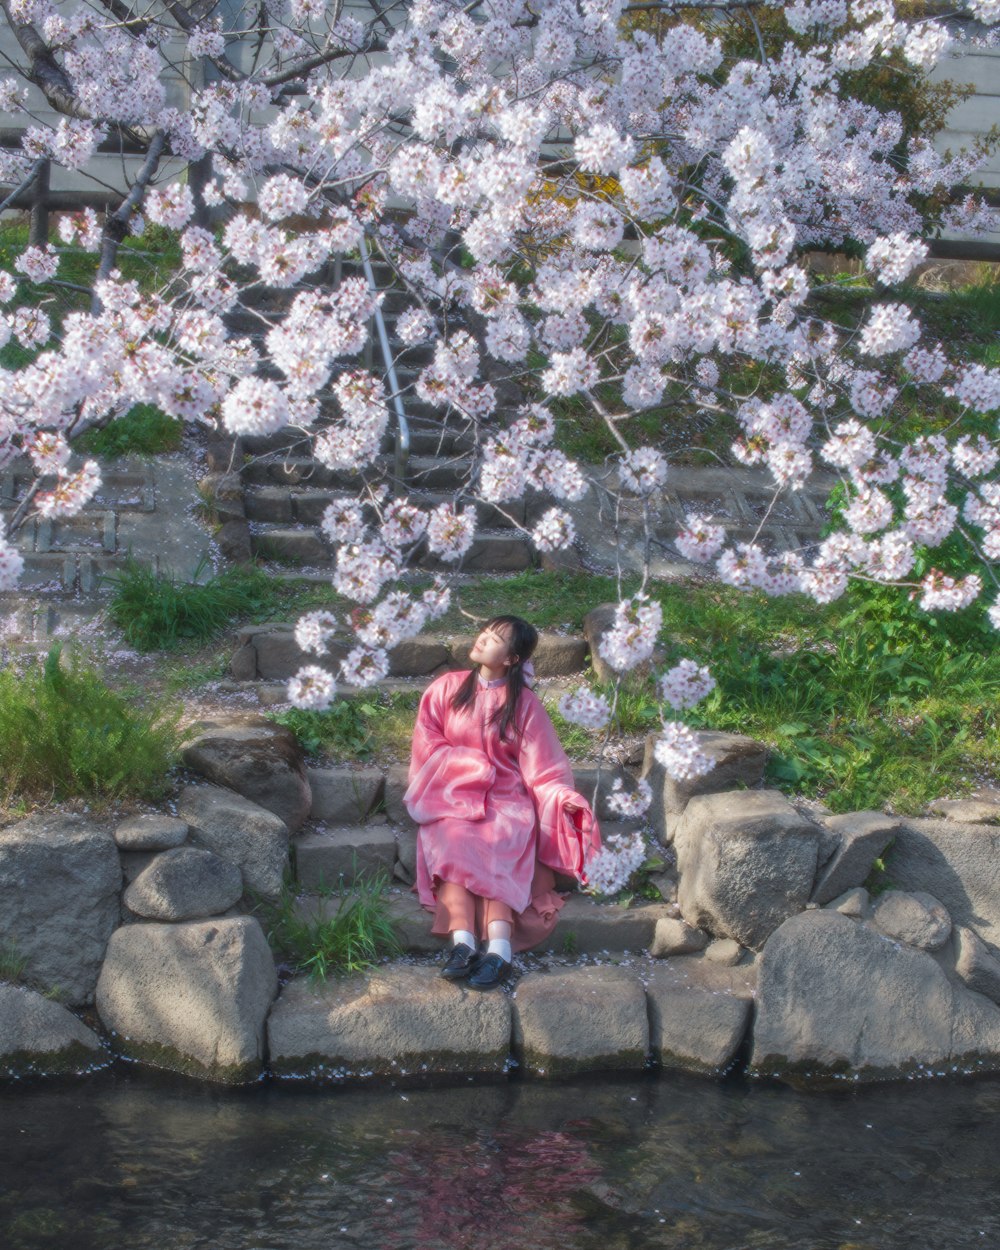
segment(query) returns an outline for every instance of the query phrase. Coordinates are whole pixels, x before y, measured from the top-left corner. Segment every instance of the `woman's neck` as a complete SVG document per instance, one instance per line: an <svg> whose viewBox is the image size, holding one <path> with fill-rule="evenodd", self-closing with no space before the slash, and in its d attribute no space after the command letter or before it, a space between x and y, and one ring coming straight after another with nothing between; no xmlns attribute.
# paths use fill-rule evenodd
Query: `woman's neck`
<svg viewBox="0 0 1000 1250"><path fill-rule="evenodd" d="M484 664L479 665L479 674L482 679L486 681L496 681L502 678L506 678L508 671L504 666L494 668Z"/></svg>

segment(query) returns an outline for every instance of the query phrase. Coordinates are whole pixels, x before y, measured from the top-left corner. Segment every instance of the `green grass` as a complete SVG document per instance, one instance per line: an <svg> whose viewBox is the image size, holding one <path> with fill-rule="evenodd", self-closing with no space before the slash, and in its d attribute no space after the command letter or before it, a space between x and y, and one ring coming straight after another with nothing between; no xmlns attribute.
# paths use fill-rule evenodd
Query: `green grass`
<svg viewBox="0 0 1000 1250"><path fill-rule="evenodd" d="M156 455L178 450L181 446L183 423L178 419L168 416L153 405L141 404L135 406L124 416L100 428L89 430L74 441L74 450L107 459L115 459L133 455Z"/></svg>
<svg viewBox="0 0 1000 1250"><path fill-rule="evenodd" d="M207 642L238 621L270 615L289 604L283 583L253 566L232 568L214 576L202 584L188 583L155 573L145 565L131 559L119 574L106 578L115 588L108 609L111 619L121 629L130 645L143 652L174 648L187 641Z"/></svg>
<svg viewBox="0 0 1000 1250"><path fill-rule="evenodd" d="M389 693L375 690L362 690L348 697L338 699L324 712L295 708L269 715L269 719L290 729L296 736L303 750L310 756L327 756L334 759L385 761L408 758L412 738L414 718L419 695L406 692Z"/></svg>
<svg viewBox="0 0 1000 1250"><path fill-rule="evenodd" d="M160 705L142 706L135 698L109 688L100 676L74 660L64 665L59 647L51 649L44 664L19 673L10 668L0 671L0 788L8 796L29 794L60 799L84 797L101 802L127 798L159 798L168 790L168 773L177 756L179 711L166 712Z"/></svg>
<svg viewBox="0 0 1000 1250"><path fill-rule="evenodd" d="M940 795L967 792L977 780L1000 778L1000 649L980 607L954 615L922 613L905 590L854 588L841 600L823 608L801 596L773 599L715 584L654 583L649 590L664 608L665 667L686 656L710 666L718 689L688 719L698 726L748 734L767 743L774 751L768 781L788 792L819 797L837 812L870 807L916 813ZM487 616L502 598L504 607L543 628L562 626L578 632L585 612L600 602L616 599L614 580L571 573L530 571L502 582L487 580L462 588L462 604ZM621 684L616 731L623 734L655 731L661 710L652 682L630 675ZM564 722L552 705L550 712L569 755L590 753L603 736ZM637 587L634 578L623 585L626 595ZM608 694L611 686L592 685Z"/></svg>
<svg viewBox="0 0 1000 1250"><path fill-rule="evenodd" d="M383 957L401 954L402 945L388 909L387 890L389 882L384 871L369 876L361 875L337 895L331 890L322 891L321 896L328 902L338 899L333 915L305 916L297 909L297 898L290 882L284 881L279 899L275 902L259 901L255 906L273 948L296 972L305 973L313 982L323 982L329 977L361 972Z"/></svg>
<svg viewBox="0 0 1000 1250"><path fill-rule="evenodd" d="M21 979L28 962L26 957L21 954L16 942L9 940L0 945L0 981L17 982Z"/></svg>

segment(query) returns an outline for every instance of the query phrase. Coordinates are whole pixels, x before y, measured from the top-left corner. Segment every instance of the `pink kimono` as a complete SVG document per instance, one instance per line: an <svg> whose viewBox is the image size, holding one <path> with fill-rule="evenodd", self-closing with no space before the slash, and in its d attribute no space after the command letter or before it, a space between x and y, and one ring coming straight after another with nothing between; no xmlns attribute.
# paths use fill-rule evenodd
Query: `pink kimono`
<svg viewBox="0 0 1000 1250"><path fill-rule="evenodd" d="M498 725L485 726L489 715L506 699L506 684L476 687L475 703L456 713L449 703L468 674L466 670L446 673L433 681L421 699L413 739L408 788L402 801L418 826L416 888L422 905L434 909L436 886L444 880L462 885L475 895L509 904L515 915L512 948L526 950L550 934L565 899L555 891L554 871L585 881L584 864L600 846L600 830L589 803L575 790L572 769L544 706L532 689L522 690L516 715L524 733L519 740L512 727L505 742L500 740ZM577 803L583 810L570 814L566 802Z"/></svg>

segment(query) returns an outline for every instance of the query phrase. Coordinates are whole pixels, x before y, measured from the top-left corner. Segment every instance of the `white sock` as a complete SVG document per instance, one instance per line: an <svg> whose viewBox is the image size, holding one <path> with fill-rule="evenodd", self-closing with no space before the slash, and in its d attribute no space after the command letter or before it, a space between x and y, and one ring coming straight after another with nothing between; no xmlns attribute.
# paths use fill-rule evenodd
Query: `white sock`
<svg viewBox="0 0 1000 1250"><path fill-rule="evenodd" d="M504 961L510 963L512 955L511 943L509 939L497 938L491 938L488 943L487 954L497 953Z"/></svg>
<svg viewBox="0 0 1000 1250"><path fill-rule="evenodd" d="M478 945L475 937L471 932L460 930L452 931L452 943L453 947L459 944L463 943L475 951Z"/></svg>

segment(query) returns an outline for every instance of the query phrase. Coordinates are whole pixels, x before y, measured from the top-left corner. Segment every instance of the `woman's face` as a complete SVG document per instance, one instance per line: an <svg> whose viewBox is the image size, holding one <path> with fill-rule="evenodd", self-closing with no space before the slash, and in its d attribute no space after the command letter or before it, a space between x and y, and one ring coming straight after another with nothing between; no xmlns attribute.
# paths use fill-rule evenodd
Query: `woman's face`
<svg viewBox="0 0 1000 1250"><path fill-rule="evenodd" d="M508 657L512 630L509 624L484 628L477 637L470 653L470 658L474 663L484 665L491 668L501 668Z"/></svg>

